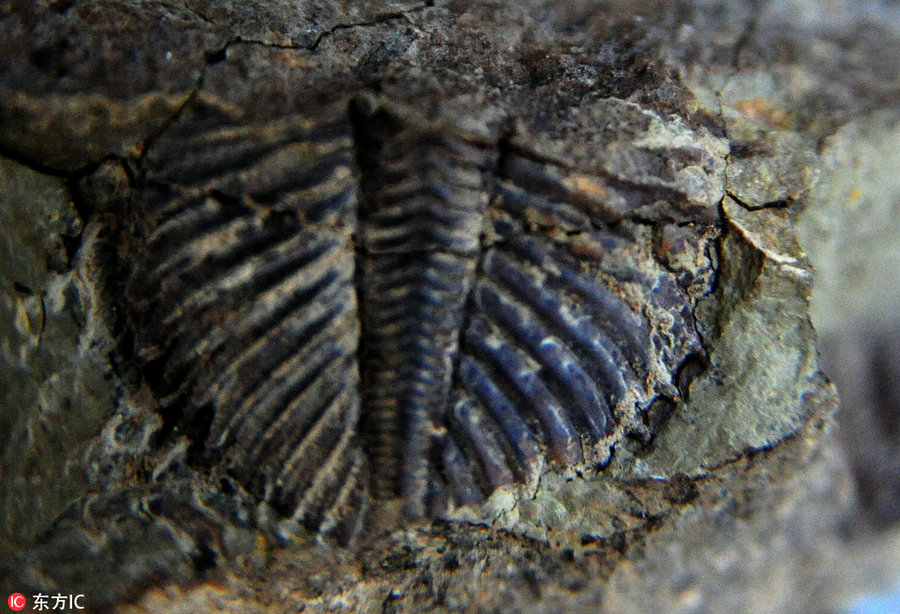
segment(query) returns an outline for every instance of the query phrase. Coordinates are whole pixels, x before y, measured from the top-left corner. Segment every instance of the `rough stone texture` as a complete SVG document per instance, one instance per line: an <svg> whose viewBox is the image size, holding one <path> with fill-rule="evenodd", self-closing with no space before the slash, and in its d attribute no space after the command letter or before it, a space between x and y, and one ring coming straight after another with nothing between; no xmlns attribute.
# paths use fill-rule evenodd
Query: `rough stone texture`
<svg viewBox="0 0 900 614"><path fill-rule="evenodd" d="M44 529L72 498L82 493L86 485L83 458L90 438L95 436L114 405L115 391L106 356L112 345L103 327L98 323L99 307L93 289L80 275L83 268L71 261L85 230L63 179L43 175L14 162L0 159L0 227L4 230L0 256L2 265L0 352L3 368L3 384L0 388L0 431L5 436L0 466L5 492L0 505L3 544L26 543Z"/></svg>
<svg viewBox="0 0 900 614"><path fill-rule="evenodd" d="M551 611L601 606L611 611L834 611L855 591L888 585L899 542L895 529L885 529L875 555L847 468L853 467L863 506L885 526L896 517L896 389L879 383L899 371L895 357L880 371L859 367L856 354L897 330L896 181L900 23L896 4L796 2L616 4L615 11L587 2L527 6L390 3L349 9L341 3L81 2L12 3L0 11L0 153L0 218L3 230L0 424L7 439L2 458L3 590L85 592L93 604L130 603L124 611L400 610ZM430 70L402 69L380 86L397 100L429 100L440 88L433 67L444 65L455 96L431 102L435 116L473 121L463 127L474 132L497 120L491 74L468 70L466 49L488 40L497 51L496 68L563 102L601 87L597 95L626 99L663 115L677 111L728 140L729 149L710 153L726 161L721 226L706 238L717 289L696 310L710 362L684 369L685 402L647 412L657 437L625 439L605 471L572 477L545 475L533 499L520 501L491 527L451 523L398 527L397 515L384 508L369 534L352 549L328 549L301 534L280 542L265 509L204 479L185 464L186 444L157 449L152 438L160 425L151 395L111 342L123 326L99 269L109 260L109 221L98 219L88 202L107 209L127 206L137 160L189 102L213 94L224 107L243 79L281 74L343 74L349 80L404 57ZM794 234L797 216L810 259L824 271L813 297L814 321L835 349L833 370L857 408L873 397L884 401L878 412L855 411L841 432L847 463L830 435L834 393L817 368L808 311L812 269ZM561 157L594 124L550 112L525 130ZM704 249L688 245L668 266L697 270ZM275 85L273 96L302 99L304 90ZM660 244L677 245L681 235L673 228L661 231ZM201 532L218 565L196 548ZM596 167L614 173L618 162L613 156ZM853 391L853 380L877 381ZM515 74L512 58L530 70Z"/></svg>
<svg viewBox="0 0 900 614"><path fill-rule="evenodd" d="M56 168L75 170L111 154L124 154L161 127L190 94L205 64L204 53L217 49L224 40L186 9L154 2L139 11L125 3L86 4L13 2L2 14L2 59L0 89L4 100L0 146L18 155Z"/></svg>
<svg viewBox="0 0 900 614"><path fill-rule="evenodd" d="M747 210L728 195L722 202L728 226L720 246L718 287L720 292L703 300L699 308L702 317L698 323L706 338L718 340L710 356L711 368L693 380L688 390L689 405L684 412L673 415L651 453L635 461L621 455L617 466L642 478L665 477L677 473L696 476L752 449L765 449L801 427L811 413L803 397L817 387L818 370L814 351L814 332L806 317L784 318L783 313L804 313L812 280L811 270L795 240L785 210L779 209Z"/></svg>

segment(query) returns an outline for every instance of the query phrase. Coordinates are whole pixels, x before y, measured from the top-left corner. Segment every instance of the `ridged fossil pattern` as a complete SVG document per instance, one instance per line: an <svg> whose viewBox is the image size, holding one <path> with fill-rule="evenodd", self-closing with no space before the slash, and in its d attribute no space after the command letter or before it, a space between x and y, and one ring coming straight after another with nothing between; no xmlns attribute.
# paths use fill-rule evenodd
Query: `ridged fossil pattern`
<svg viewBox="0 0 900 614"><path fill-rule="evenodd" d="M477 508L500 489L533 488L542 472L602 464L621 435L659 395L677 397L672 375L689 354L702 351L690 312L690 300L672 275L641 248L641 229L597 206L584 179L560 162L533 152L521 138L471 135L370 96L272 120L236 119L203 102L152 145L144 159L126 300L135 335L135 351L169 426L192 440L191 458L198 467L229 476L292 521L345 540L361 527L369 500L401 498L408 518L452 518L461 507ZM652 186L630 186L635 206L662 199Z"/></svg>

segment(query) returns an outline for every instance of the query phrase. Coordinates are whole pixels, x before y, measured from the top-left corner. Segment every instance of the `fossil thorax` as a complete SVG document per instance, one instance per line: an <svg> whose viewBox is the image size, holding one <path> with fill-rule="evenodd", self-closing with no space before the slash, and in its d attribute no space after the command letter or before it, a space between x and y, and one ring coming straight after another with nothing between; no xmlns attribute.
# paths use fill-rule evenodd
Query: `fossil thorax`
<svg viewBox="0 0 900 614"><path fill-rule="evenodd" d="M409 518L485 517L530 491L544 472L599 470L623 436L653 436L646 410L656 402L679 402L676 373L687 358L704 352L692 320L693 301L710 288L707 229L717 221L724 163L723 142L689 119L643 103L638 96L614 96L597 49L499 49L488 33L469 47L421 47L436 31L386 28L382 47L352 47L352 34L335 35L283 65L283 80L274 83L255 67L279 62L278 50L234 43L222 61L209 67L198 93L139 159L134 231L125 239L128 276L125 305L135 332L136 354L169 426L190 438L195 465L230 477L284 515L321 532L353 533L371 500L401 498ZM553 69L552 86L540 77Z"/></svg>

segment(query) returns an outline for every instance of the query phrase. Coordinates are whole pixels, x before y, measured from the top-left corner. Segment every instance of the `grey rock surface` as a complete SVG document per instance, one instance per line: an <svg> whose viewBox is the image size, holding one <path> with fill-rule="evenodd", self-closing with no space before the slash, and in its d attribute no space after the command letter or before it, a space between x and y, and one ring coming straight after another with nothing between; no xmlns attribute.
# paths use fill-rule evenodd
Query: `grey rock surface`
<svg viewBox="0 0 900 614"><path fill-rule="evenodd" d="M32 540L87 486L83 460L91 438L95 436L114 405L116 394L106 355L113 347L99 319L98 298L72 261L84 229L65 182L5 159L0 162L0 221L3 231L2 254L2 344L3 384L0 388L0 422L5 439L0 465L5 493L0 504L3 542L9 549Z"/></svg>
<svg viewBox="0 0 900 614"><path fill-rule="evenodd" d="M867 517L878 526L890 527L900 519L900 443L897 426L900 398L897 385L900 366L900 250L897 239L900 228L900 186L897 179L898 112L882 111L848 123L824 142L822 156L823 176L810 196L812 204L797 226L819 273L812 299L812 316L821 337L820 347L826 372L833 377L841 393L843 411L839 417L839 439L846 451L860 490L860 505Z"/></svg>

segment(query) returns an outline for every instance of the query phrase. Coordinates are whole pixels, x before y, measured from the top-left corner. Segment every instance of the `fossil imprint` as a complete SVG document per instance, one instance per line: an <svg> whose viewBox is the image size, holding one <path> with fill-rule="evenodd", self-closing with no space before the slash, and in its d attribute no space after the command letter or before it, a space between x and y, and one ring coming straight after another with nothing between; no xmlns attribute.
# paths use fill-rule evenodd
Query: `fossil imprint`
<svg viewBox="0 0 900 614"><path fill-rule="evenodd" d="M462 509L478 510L498 492L530 492L543 472L601 468L618 442L630 434L653 435L646 413L655 401L678 402L677 372L689 357L705 353L692 314L695 299L710 290L713 270L705 233L717 223L722 164L719 140L634 103L609 97L597 102L595 122L623 122L631 133L606 148L594 147L595 169L565 158L540 135L540 122L507 120L492 134L466 129L385 95L363 92L329 104L279 110L279 115L248 119L199 101L150 146L143 159L134 222L124 244L129 268L123 300L134 331L136 355L168 425L191 439L194 465L237 480L249 493L310 529L347 539L361 527L370 501L400 498L408 518L455 518Z"/></svg>

